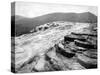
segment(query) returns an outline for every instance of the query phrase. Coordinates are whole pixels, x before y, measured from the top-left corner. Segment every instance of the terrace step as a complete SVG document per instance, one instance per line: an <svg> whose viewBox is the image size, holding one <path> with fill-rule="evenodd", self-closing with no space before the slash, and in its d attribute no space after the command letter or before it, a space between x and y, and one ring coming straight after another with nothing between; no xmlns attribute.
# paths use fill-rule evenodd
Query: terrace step
<svg viewBox="0 0 100 75"><path fill-rule="evenodd" d="M83 54L91 58L97 59L97 51L93 50L95 51L88 50L88 51L83 52Z"/></svg>
<svg viewBox="0 0 100 75"><path fill-rule="evenodd" d="M95 45L87 43L89 42L78 41L80 40L75 40L75 45L81 47L91 49L97 49L97 46Z"/></svg>
<svg viewBox="0 0 100 75"><path fill-rule="evenodd" d="M56 48L56 52L59 53L64 56L68 58L73 58L71 57L75 56L75 53L72 52L68 49L64 49L60 47L57 45Z"/></svg>
<svg viewBox="0 0 100 75"><path fill-rule="evenodd" d="M82 54L77 54L77 62L78 62L83 66L88 69L89 68L97 68L97 59L93 59L86 56Z"/></svg>

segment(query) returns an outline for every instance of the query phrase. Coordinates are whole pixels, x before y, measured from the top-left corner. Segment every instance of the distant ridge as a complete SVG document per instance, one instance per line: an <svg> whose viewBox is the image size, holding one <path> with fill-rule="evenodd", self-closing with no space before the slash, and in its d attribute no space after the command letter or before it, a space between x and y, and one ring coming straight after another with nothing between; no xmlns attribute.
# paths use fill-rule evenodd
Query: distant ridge
<svg viewBox="0 0 100 75"><path fill-rule="evenodd" d="M15 27L13 27L15 23L16 30L15 28L16 33L15 34L13 30L12 32L13 32L11 36L19 36L19 35L27 33L34 28L38 26L49 22L58 21L64 21L75 22L90 23L96 23L97 21L97 16L89 12L86 12L82 13L52 13L37 17L33 18L28 18L21 16L16 15L11 17L11 25L13 29Z"/></svg>

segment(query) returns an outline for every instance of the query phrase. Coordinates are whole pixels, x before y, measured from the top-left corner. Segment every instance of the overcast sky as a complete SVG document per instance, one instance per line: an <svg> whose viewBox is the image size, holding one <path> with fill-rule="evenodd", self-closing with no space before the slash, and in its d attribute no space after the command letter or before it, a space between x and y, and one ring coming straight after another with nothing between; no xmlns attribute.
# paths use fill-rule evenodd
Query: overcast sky
<svg viewBox="0 0 100 75"><path fill-rule="evenodd" d="M66 13L71 12L79 13L86 12L90 12L96 15L97 15L97 7L91 6L82 6L74 5L62 4L58 4L44 3L40 3L26 2L16 2L15 5L15 15L19 15L27 17L35 17L47 14L49 13L62 12ZM14 6L12 6L12 9L14 9Z"/></svg>

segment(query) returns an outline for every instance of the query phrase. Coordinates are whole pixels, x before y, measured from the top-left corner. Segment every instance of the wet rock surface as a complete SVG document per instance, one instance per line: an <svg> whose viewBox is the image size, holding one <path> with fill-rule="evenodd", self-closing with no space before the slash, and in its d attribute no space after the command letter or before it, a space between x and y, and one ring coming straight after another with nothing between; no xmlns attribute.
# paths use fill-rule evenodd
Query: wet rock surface
<svg viewBox="0 0 100 75"><path fill-rule="evenodd" d="M25 40L23 44L23 39L22 40L22 41L17 40L16 44L22 43L22 44L16 46L15 53L15 61L11 63L13 64L12 69L16 69L14 71L17 73L21 73L36 72L53 71L59 71L64 70L62 71L71 70L79 70L84 69L97 68L97 31L95 28L94 30L88 29L84 31L78 31L82 29L79 29L74 32L75 31L69 31L65 33L65 31L63 32L57 32L56 31L54 36L52 31L51 35L49 32L47 36L41 36L41 38L39 34L39 38L40 39L42 38L42 40L35 40L31 38L30 37L31 41L29 39L28 41L25 45ZM21 52L26 51L26 53L20 54ZM21 56L21 58L17 58L17 57ZM12 49L12 53L13 55L13 51ZM94 33L90 32L93 31ZM63 35L61 36L57 36L60 35ZM38 39L37 37L33 37L36 38ZM29 50L30 52L30 53L28 52ZM11 56L14 57L14 55ZM29 46L27 45L30 44ZM32 36L31 34L30 36ZM24 38L26 39L26 37ZM51 40L52 38L53 40ZM52 41L52 43L50 42ZM71 33L68 33L69 32ZM30 55L32 56L29 56ZM25 57L22 57L23 56ZM14 61L14 58L13 59Z"/></svg>

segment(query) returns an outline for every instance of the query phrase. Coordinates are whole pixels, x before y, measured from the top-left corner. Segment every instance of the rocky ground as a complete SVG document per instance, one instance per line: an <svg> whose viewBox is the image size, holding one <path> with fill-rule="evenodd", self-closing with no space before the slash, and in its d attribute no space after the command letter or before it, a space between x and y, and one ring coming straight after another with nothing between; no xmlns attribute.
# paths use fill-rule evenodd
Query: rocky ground
<svg viewBox="0 0 100 75"><path fill-rule="evenodd" d="M97 68L97 28L96 24L82 23L75 23L59 22L55 22L53 23L49 23L43 26L41 26L34 30L34 29L32 30L30 34L26 34L18 37L12 38L12 51L11 49L12 55L12 67L11 67L13 72L20 73L36 72L53 71L59 71L74 70L89 69L93 68Z"/></svg>

